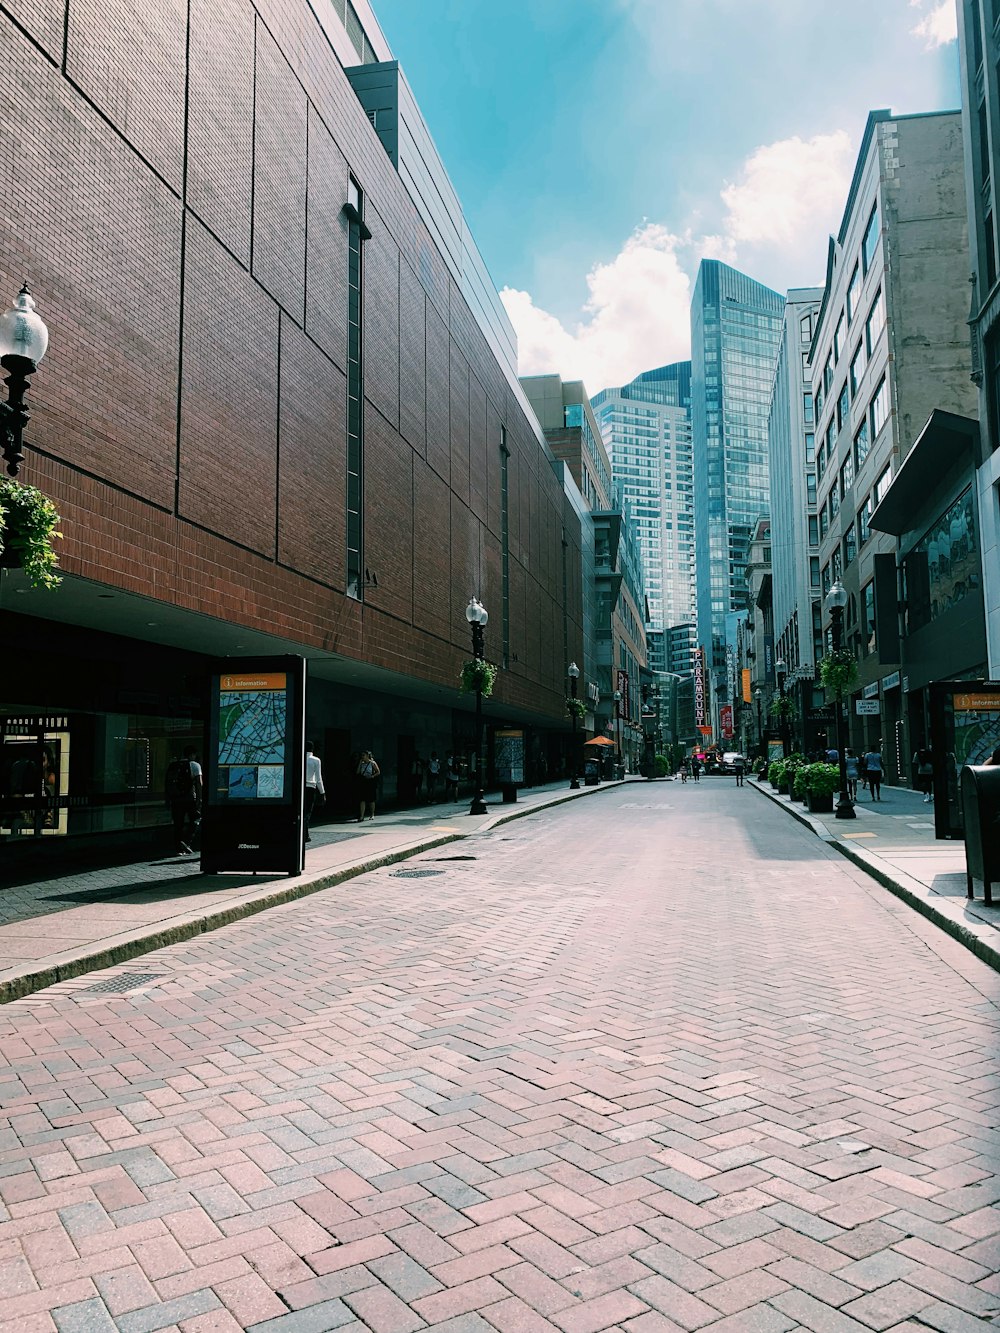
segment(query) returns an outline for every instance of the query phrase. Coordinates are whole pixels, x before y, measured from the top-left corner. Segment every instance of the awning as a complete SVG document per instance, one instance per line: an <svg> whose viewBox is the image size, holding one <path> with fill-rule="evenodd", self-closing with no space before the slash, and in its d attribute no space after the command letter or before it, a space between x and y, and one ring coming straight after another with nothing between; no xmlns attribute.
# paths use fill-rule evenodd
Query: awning
<svg viewBox="0 0 1000 1333"><path fill-rule="evenodd" d="M615 743L613 740L602 736L598 736L584 743L585 746L609 746L614 747Z"/></svg>
<svg viewBox="0 0 1000 1333"><path fill-rule="evenodd" d="M979 423L975 420L936 408L931 414L897 472L883 498L869 518L869 528L899 537L921 524L928 497L938 492L942 476L956 465L966 462L971 470L975 465L979 443Z"/></svg>

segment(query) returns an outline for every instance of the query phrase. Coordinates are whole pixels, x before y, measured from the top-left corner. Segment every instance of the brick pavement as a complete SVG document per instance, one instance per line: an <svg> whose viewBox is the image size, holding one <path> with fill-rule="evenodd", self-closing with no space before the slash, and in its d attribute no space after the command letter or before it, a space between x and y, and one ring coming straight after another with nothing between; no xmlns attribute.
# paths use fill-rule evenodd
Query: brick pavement
<svg viewBox="0 0 1000 1333"><path fill-rule="evenodd" d="M0 1333L62 1330L301 1333L339 1328L389 1333L523 1330L754 1333L970 1330L995 1326L1000 1315L1000 1133L997 1128L1000 977L751 790L707 783L625 788L484 834L462 849L477 859L448 862L432 851L405 866L436 873L413 879L387 868L115 969L138 984L129 993L96 993L82 976L0 1010Z"/></svg>

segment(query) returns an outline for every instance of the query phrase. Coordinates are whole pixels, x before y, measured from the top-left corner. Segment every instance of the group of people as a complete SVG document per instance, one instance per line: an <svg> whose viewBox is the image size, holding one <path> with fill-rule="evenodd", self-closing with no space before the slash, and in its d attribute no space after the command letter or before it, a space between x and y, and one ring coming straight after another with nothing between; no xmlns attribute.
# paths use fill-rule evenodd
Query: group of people
<svg viewBox="0 0 1000 1333"><path fill-rule="evenodd" d="M859 784L870 793L871 800L881 800L881 787L884 776L883 760L880 749L876 746L860 756L851 748L845 748L845 770L848 793L852 800L857 800L857 796ZM828 762L839 763L839 751L830 749L826 756Z"/></svg>
<svg viewBox="0 0 1000 1333"><path fill-rule="evenodd" d="M430 758L425 761L419 754L415 754L411 762L410 773L410 783L413 799L419 802L426 788L426 802L432 805L438 798L439 787L442 791L442 800L457 800L461 771L460 763L456 755L449 751L442 763L436 751L431 751Z"/></svg>
<svg viewBox="0 0 1000 1333"><path fill-rule="evenodd" d="M358 755L354 773L359 809L358 823L368 819L374 819L378 784L381 770L371 750L366 748ZM313 742L307 740L305 766L305 806L304 815L305 841L310 841L310 826L314 810L325 801L325 789L323 781L321 761L315 753Z"/></svg>

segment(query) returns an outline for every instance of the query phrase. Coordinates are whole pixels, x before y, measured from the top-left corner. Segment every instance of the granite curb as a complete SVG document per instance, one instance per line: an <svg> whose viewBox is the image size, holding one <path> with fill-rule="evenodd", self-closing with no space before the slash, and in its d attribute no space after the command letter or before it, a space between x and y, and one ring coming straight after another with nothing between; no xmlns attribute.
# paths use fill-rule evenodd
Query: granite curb
<svg viewBox="0 0 1000 1333"><path fill-rule="evenodd" d="M131 960L156 949L184 941L275 907L288 903L431 850L583 797L618 788L623 782L611 781L552 796L548 799L521 806L515 804L465 832L457 832L416 839L411 843L319 873L315 878L249 892L244 898L229 902L215 910L183 915L165 926L138 930L53 955L40 964L33 961L22 974L0 979L0 1006L58 983Z"/></svg>
<svg viewBox="0 0 1000 1333"><path fill-rule="evenodd" d="M896 896L958 941L995 970L1000 971L1000 940L996 928L986 923L971 924L966 918L964 907L957 904L966 900L954 900L942 897L920 882L899 872L890 875L876 858L832 835L824 824L764 784L754 779L748 779L750 785L812 831L818 837Z"/></svg>

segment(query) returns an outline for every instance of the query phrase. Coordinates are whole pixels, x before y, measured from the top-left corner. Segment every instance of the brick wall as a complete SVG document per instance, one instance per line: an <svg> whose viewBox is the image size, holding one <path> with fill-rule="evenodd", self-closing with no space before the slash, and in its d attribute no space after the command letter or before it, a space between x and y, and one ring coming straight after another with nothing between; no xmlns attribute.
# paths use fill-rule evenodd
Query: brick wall
<svg viewBox="0 0 1000 1333"><path fill-rule="evenodd" d="M0 299L6 303L27 275L51 330L50 352L32 387L31 451L23 475L52 493L64 515L63 564L75 574L431 681L451 685L469 645L464 604L477 592L492 610L486 651L500 658L500 431L505 423L510 451L511 669L498 680L497 698L565 721L561 544L566 521L561 490L512 392L304 0L162 0L157 6L111 0L0 0L0 173L8 225L0 228ZM346 226L342 212L349 170L363 186L372 238L365 246L366 563L372 576L362 606L345 596ZM570 639L579 634L579 579L573 576Z"/></svg>

